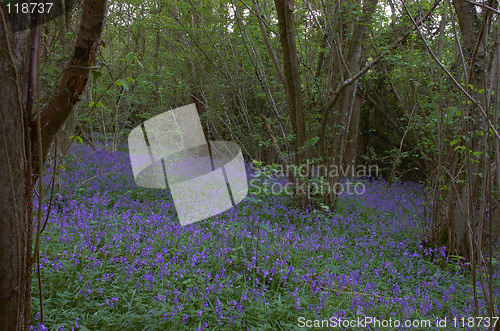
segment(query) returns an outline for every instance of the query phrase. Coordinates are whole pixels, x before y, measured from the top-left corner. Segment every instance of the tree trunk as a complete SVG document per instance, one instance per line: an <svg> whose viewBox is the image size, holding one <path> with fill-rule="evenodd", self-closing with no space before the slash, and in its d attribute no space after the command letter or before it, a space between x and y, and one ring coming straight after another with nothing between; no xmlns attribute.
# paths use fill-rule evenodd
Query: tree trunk
<svg viewBox="0 0 500 331"><path fill-rule="evenodd" d="M296 136L294 143L295 161L296 166L300 166L302 162L302 148L305 144L305 125L303 115L303 107L301 86L296 45L295 41L294 22L293 14L294 6L294 0L275 0L275 6L276 6L282 51L283 55L284 68L283 72L285 80L285 88L289 107L292 126L293 131ZM310 203L307 195L302 194L297 197L304 207ZM301 187L300 181L297 176L291 176L291 180L295 182L295 187Z"/></svg>
<svg viewBox="0 0 500 331"><path fill-rule="evenodd" d="M345 149L344 156L345 163L354 167L357 163L357 141L358 137L360 116L361 114L362 99L359 92L355 94L353 104L348 130L348 138Z"/></svg>
<svg viewBox="0 0 500 331"><path fill-rule="evenodd" d="M0 9L0 48L3 54L0 58L1 81L0 92L2 99L0 106L0 169L0 226L0 289L0 330L20 330L29 328L30 320L33 227L32 216L32 168L37 173L39 161L37 123L38 118L28 118L27 108L24 103L34 95L27 95L28 91L24 78L27 73L28 40L26 31L12 32L6 9L3 4ZM41 137L42 161L46 158L52 141L81 95L90 75L90 68L95 60L106 13L107 0L86 0L83 5L83 14L77 39L71 56L60 81L59 87L54 96L41 114ZM27 14L22 18L28 20Z"/></svg>
<svg viewBox="0 0 500 331"><path fill-rule="evenodd" d="M355 161L356 149L355 137L357 137L361 105L357 96L357 82L346 87L341 91L336 104L337 115L333 117L331 125L337 128L333 130L333 136L331 146L322 149L322 157L328 166L339 169L346 162L349 166L353 166ZM352 35L349 40L349 46L345 58L347 69L347 76L350 77L355 73L359 72L366 62L366 56L363 56L367 32L366 30L372 18L376 8L377 0L365 0L362 5L362 13L357 18L352 31ZM334 206L336 197L334 190L331 190L329 195L325 197L325 201L329 206ZM334 177L330 177L328 171L327 179L332 188L336 187L339 178ZM334 60L340 63L343 59L339 49L339 57ZM339 78L340 77L332 77L332 81ZM349 173L355 168L349 168ZM348 143L351 139L354 143ZM342 80L339 84L343 84Z"/></svg>
<svg viewBox="0 0 500 331"><path fill-rule="evenodd" d="M24 82L28 44L28 31L11 32L5 7L0 8L0 50L6 50L7 54L0 56L0 65L1 75L0 94L2 98L0 105L0 161L0 213L1 217L0 246L0 299L0 330L20 330L26 325L30 318L29 299L31 295L31 263L30 258L32 241L30 216L27 201L32 192L28 188L26 175L29 171L27 157L26 142L29 138L26 128L25 97L25 87Z"/></svg>
<svg viewBox="0 0 500 331"><path fill-rule="evenodd" d="M295 38L293 11L294 9L294 0L275 0L275 4L277 12L278 21L284 64L285 87L289 106L293 129L296 136L295 144L296 162L298 166L301 162L301 154L300 149L305 145L305 126L303 116L303 107L300 75Z"/></svg>
<svg viewBox="0 0 500 331"><path fill-rule="evenodd" d="M480 31L480 25L478 14L473 4L468 3L464 0L454 0L453 3L455 9L463 40L463 52L470 69L468 73L464 73L467 77L467 82L473 85L476 90L486 89L485 78L486 73L484 40ZM474 214L474 201L479 199L478 190L481 179L475 174L479 172L479 165L475 163L469 163L468 170L470 173L465 184L459 188L459 194L454 194L454 198L450 200L449 211L449 223L451 227L451 242L456 254L467 257L470 252L469 247L470 235L467 223L471 222L472 215ZM471 111L470 116L474 117L475 123L469 123L464 120L462 127L462 131L464 135L470 135L470 133L480 129L477 123L480 123L480 115L476 112L470 106L466 105L464 113L466 118ZM467 148L475 151L481 150L478 137L472 135L470 144ZM477 100L483 102L481 95L475 91L471 91L471 95ZM481 70L474 71L472 68L481 68ZM459 167L460 162L455 166ZM454 169L455 173L459 169Z"/></svg>

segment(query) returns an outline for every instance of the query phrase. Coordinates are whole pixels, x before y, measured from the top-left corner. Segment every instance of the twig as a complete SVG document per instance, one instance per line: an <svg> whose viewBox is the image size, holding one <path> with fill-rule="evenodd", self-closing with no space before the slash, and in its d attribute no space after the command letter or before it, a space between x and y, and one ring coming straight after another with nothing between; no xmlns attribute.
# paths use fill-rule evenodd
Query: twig
<svg viewBox="0 0 500 331"><path fill-rule="evenodd" d="M430 47L422 33L420 29L417 26L417 30L426 48L432 57L435 61L447 75L455 86L473 103L478 107L482 116L487 122L489 127L496 137L497 140L500 140L500 135L491 121L488 115L480 103L466 91L466 89L457 81L446 67L442 63L436 56ZM414 19L411 15L405 3L402 2L407 14L415 25L417 24Z"/></svg>
<svg viewBox="0 0 500 331"><path fill-rule="evenodd" d="M289 164L288 160L284 157L283 153L282 153L277 140L273 132L269 122L265 115L262 115L266 128L271 136L276 149L279 155L285 163L286 165L290 165Z"/></svg>
<svg viewBox="0 0 500 331"><path fill-rule="evenodd" d="M483 8L485 8L499 15L500 15L500 11L483 3L479 3L474 1L468 0L464 0L464 1L474 5L479 6Z"/></svg>
<svg viewBox="0 0 500 331"><path fill-rule="evenodd" d="M57 172L57 168L58 164L57 161L57 138L56 136L55 143L55 155L53 168L53 172L51 182L51 194L47 212L47 215L40 233L43 233L48 223L48 221L51 211L51 209L53 205L54 192L55 184L55 176Z"/></svg>
<svg viewBox="0 0 500 331"><path fill-rule="evenodd" d="M391 184L394 173L399 161L402 151L404 140L409 130L411 122L414 112L418 106L418 103L416 103L411 112L406 129L401 140L398 154L393 166L391 172L389 179L387 183L387 188L388 190L390 184ZM415 90L415 95L416 93L416 88Z"/></svg>
<svg viewBox="0 0 500 331"><path fill-rule="evenodd" d="M332 94L333 94L332 100L323 109L321 113L321 120L320 137L324 136L327 120L326 116L329 110L333 108L337 102L343 89L347 86L353 83L363 75L371 68L375 65L387 55L393 51L406 37L410 35L411 31L416 29L420 31L418 28L430 15L442 0L436 0L430 7L426 14L417 22L415 22L412 17L413 24L412 28L393 42L386 51L383 52L376 57L369 63L367 64L355 74L340 83ZM324 141L321 145L321 154L324 155L325 148Z"/></svg>

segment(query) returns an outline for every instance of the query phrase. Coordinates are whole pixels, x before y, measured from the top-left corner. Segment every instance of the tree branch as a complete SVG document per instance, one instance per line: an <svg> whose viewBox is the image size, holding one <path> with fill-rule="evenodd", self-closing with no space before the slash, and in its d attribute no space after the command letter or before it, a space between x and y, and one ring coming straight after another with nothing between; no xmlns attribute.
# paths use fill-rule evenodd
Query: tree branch
<svg viewBox="0 0 500 331"><path fill-rule="evenodd" d="M435 0L425 15L417 22L414 21L412 28L395 40L390 46L387 50L377 56L377 57L367 64L355 74L341 82L333 93L333 97L329 103L323 109L321 113L321 120L320 137L323 137L326 129L327 117L328 111L334 107L339 98L340 94L344 88L353 83L363 75L387 55L395 49L412 31L417 29L431 14L441 1L442 0ZM324 151L325 147L321 144L321 154L324 155Z"/></svg>
<svg viewBox="0 0 500 331"><path fill-rule="evenodd" d="M85 0L83 7L81 23L75 44L70 58L64 70L56 93L45 108L41 111L41 129L42 159L45 161L51 144L56 134L71 112L84 90L90 75L91 68L93 67L101 39L101 35L104 25L104 21L106 16L107 0ZM33 147L33 152L31 161L35 170L34 175L39 173L38 158L39 150L36 137L36 128L37 118L32 118L30 123L31 133L31 143Z"/></svg>
<svg viewBox="0 0 500 331"><path fill-rule="evenodd" d="M419 28L417 30L427 50L434 60L439 66L446 74L452 82L473 104L477 106L480 111L481 116L482 116L493 133L495 135L496 139L500 140L500 135L491 121L488 115L483 107L478 100L471 96L465 88L456 80L450 72L436 56L430 47ZM409 12L404 1L402 3L409 17L414 21Z"/></svg>

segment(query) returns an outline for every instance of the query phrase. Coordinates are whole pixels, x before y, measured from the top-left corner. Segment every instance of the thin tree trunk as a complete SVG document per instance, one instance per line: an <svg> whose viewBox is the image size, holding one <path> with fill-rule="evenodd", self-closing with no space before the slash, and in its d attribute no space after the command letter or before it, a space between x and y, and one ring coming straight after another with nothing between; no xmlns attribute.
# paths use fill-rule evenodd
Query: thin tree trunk
<svg viewBox="0 0 500 331"><path fill-rule="evenodd" d="M281 69L279 62L272 46L262 19L260 12L259 7L256 0L252 0L255 10L256 15L265 45L269 55L274 65L276 72L278 78L283 85L286 85L285 80L283 72Z"/></svg>
<svg viewBox="0 0 500 331"><path fill-rule="evenodd" d="M293 17L294 4L294 0L275 0L277 12L280 35L284 64L285 85L291 116L294 132L297 136L295 145L296 161L299 164L301 159L299 149L305 145L305 128L303 116L303 108L300 75L295 38L295 33Z"/></svg>
<svg viewBox="0 0 500 331"><path fill-rule="evenodd" d="M356 93L354 97L353 107L352 109L350 121L348 128L348 138L344 154L344 159L347 164L354 166L357 164L357 141L359 128L359 124L361 112L362 100L360 93Z"/></svg>
<svg viewBox="0 0 500 331"><path fill-rule="evenodd" d="M305 144L305 125L303 115L303 107L300 74L295 40L294 21L294 17L293 13L294 7L294 0L275 0L275 4L277 12L279 30L283 56L284 68L285 86L290 113L293 131L296 136L294 147L295 155L295 162L298 167L302 162L302 148ZM308 204L308 197L302 197L302 202L304 205ZM295 178L297 187L301 185Z"/></svg>
<svg viewBox="0 0 500 331"><path fill-rule="evenodd" d="M457 255L468 256L470 252L468 223L470 223L474 201L478 198L478 189L480 180L476 174L480 171L477 163L471 163L467 158L468 170L468 174L465 185L459 188L460 192L454 199L451 199L449 208L451 211L449 222L451 223L451 235L453 246ZM473 5L463 0L453 0L453 4L456 12L464 44L464 53L469 63L470 67L486 68L484 61L485 60L484 38L483 41L477 23L478 18L477 13ZM484 78L487 70L482 70L478 72L470 71L465 73L467 82L473 85L476 90L484 90L486 81ZM477 125L464 121L463 126L463 135L469 135L469 132L474 132L480 128L470 127ZM470 146L466 146L468 150L480 150L478 137L474 135L471 138ZM470 106L466 105L464 110L465 118L469 116L468 112L472 111ZM471 90L471 94L477 100L481 99L479 93ZM462 201L462 209L460 206L458 200ZM476 117L481 117L478 113ZM476 123L480 122L477 118Z"/></svg>

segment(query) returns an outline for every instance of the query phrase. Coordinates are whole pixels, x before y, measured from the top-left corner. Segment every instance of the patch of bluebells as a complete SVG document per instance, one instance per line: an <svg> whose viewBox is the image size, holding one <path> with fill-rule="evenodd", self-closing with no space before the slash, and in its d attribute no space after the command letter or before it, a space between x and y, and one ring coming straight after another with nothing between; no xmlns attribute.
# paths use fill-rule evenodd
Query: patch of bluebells
<svg viewBox="0 0 500 331"><path fill-rule="evenodd" d="M41 260L43 283L45 323L49 328L78 329L147 329L204 330L225 328L244 329L272 328L293 329L300 316L307 319L354 318L361 316L400 319L466 318L475 315L470 281L457 270L443 270L432 260L441 252L420 246L420 231L425 221L418 212L425 203L425 193L419 185L399 182L388 189L384 181L364 181L366 189L362 196L340 195L338 211L325 214L300 209L292 205L289 197L268 195L257 204L248 198L234 208L204 221L181 227L175 213L175 207L168 190L145 189L135 186L127 153L121 152L93 151L82 144L74 147L71 155L58 179L58 190L47 228L43 233ZM35 281L33 287L33 330L46 330L39 322L39 292ZM479 300L484 312L484 300Z"/></svg>

